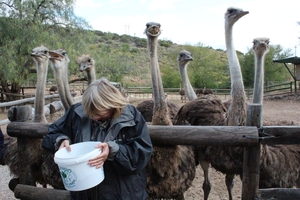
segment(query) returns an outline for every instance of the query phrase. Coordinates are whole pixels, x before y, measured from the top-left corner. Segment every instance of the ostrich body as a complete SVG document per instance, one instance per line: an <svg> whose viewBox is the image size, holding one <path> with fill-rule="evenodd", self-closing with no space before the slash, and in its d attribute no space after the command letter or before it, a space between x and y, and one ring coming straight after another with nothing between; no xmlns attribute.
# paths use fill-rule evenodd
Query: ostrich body
<svg viewBox="0 0 300 200"><path fill-rule="evenodd" d="M146 121L146 122L150 123L152 121L153 113L154 101L153 99L149 99L149 100L142 101L142 102L138 104L136 108L137 108L142 115ZM179 106L176 104L168 101L167 103L168 109L168 114L172 122L173 122L177 113L179 109Z"/></svg>
<svg viewBox="0 0 300 200"><path fill-rule="evenodd" d="M195 176L195 162L193 149L189 146L177 145L172 146L154 146L153 153L151 158L147 166L147 191L150 197L156 199L165 198L180 199L184 199L183 193L190 187ZM157 55L158 36L161 34L160 24L152 22L146 24L146 28L145 32L148 39L148 45L150 56L150 64L154 98L154 104L152 122L153 125L167 125L171 126L172 122L168 114L168 107L165 99L159 67Z"/></svg>
<svg viewBox="0 0 300 200"><path fill-rule="evenodd" d="M81 72L85 71L87 75L88 84L96 80L95 63L95 62L90 55L86 55L84 54L80 56L79 56L77 60L77 64L79 65L79 71Z"/></svg>
<svg viewBox="0 0 300 200"><path fill-rule="evenodd" d="M52 94L54 94L57 90L57 86L51 86L50 90L49 88L49 93Z"/></svg>
<svg viewBox="0 0 300 200"><path fill-rule="evenodd" d="M52 51L49 52L51 56L50 60L51 62L51 66L55 74L56 81L59 95L65 111L69 109L70 106L74 104L74 101L70 91L68 79L68 65L70 61L68 56L65 50L61 49L56 50Z"/></svg>
<svg viewBox="0 0 300 200"><path fill-rule="evenodd" d="M199 89L197 89L196 92L197 97L198 97L203 94L203 89L201 88Z"/></svg>
<svg viewBox="0 0 300 200"><path fill-rule="evenodd" d="M49 51L45 46L41 46L33 49L31 54L36 64L37 74L37 78L36 91L34 105L34 113L32 121L34 122L43 123L47 122L44 113L45 98L44 100L46 81L49 59ZM26 149L22 149L27 153L26 161L30 167L31 173L33 173L33 179L31 183L33 186L37 182L41 184L45 187L46 183L42 176L42 172L40 167L42 163L42 156L44 152L41 146L41 139L31 139L23 138L24 142L28 144ZM10 168L10 173L16 177L18 177L19 173L19 167L18 162L19 158L18 155L17 138L6 139L4 146L3 153L4 163ZM11 180L10 185L10 189L14 191L15 184L11 182L19 183L18 178Z"/></svg>

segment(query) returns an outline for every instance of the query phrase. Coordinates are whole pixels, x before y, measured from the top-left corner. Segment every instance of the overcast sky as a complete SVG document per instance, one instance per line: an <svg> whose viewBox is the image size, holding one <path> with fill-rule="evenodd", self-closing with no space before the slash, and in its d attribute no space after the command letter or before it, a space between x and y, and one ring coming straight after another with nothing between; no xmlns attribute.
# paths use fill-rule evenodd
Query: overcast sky
<svg viewBox="0 0 300 200"><path fill-rule="evenodd" d="M246 53L252 46L253 39L257 37L266 37L270 38L270 44L280 44L285 49L291 49L293 54L300 56L300 27L297 23L300 19L300 0L286 0L282 1L266 0L183 0L83 0L77 0L75 8L75 14L85 19L92 25L93 29L105 32L117 33L118 35L126 34L143 38L147 38L144 33L146 22L159 22L161 25L162 33L158 38L169 40L175 43L195 45L201 43L205 46L210 46L215 49L219 48L225 50L224 21L224 14L228 7L236 7L251 12L243 17L234 25L233 30L234 43L236 50Z"/></svg>

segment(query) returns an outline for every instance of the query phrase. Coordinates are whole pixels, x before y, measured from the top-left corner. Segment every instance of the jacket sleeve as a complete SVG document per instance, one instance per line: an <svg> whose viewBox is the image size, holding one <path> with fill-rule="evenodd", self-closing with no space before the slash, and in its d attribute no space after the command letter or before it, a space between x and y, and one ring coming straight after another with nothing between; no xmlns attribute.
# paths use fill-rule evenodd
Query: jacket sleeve
<svg viewBox="0 0 300 200"><path fill-rule="evenodd" d="M72 106L62 117L53 123L48 127L48 134L43 137L42 146L45 150L49 151L54 154L57 151L62 140L67 139L70 141L70 145L72 143L71 139L73 134L72 131L72 123L74 112L74 107Z"/></svg>
<svg viewBox="0 0 300 200"><path fill-rule="evenodd" d="M135 117L136 125L129 130L135 132L136 137L127 138L125 143L119 145L119 150L116 155L112 163L117 172L123 174L128 174L139 173L146 166L150 159L153 149L152 144L147 125L143 117L139 111L135 110Z"/></svg>

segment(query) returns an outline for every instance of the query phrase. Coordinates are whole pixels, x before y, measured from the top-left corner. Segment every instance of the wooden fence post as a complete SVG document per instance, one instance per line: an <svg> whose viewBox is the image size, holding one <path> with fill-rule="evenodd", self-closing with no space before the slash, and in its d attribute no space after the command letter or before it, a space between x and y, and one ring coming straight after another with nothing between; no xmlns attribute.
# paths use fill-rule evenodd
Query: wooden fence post
<svg viewBox="0 0 300 200"><path fill-rule="evenodd" d="M243 178L242 183L243 181L242 190L242 200L252 200L256 198L257 198L257 194L259 185L260 161L260 144L258 141L257 146L251 147L245 147L244 150L243 174ZM247 115L246 126L255 126L259 127L261 126L262 116L262 105L260 104L251 104L247 106ZM259 136L258 134L257 137Z"/></svg>

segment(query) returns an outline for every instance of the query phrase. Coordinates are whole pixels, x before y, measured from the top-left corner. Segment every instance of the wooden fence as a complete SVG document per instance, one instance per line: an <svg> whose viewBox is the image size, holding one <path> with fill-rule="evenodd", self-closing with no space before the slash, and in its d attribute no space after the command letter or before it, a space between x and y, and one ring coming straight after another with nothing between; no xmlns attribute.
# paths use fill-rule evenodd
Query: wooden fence
<svg viewBox="0 0 300 200"><path fill-rule="evenodd" d="M266 86L264 89L264 95L265 97L269 96L289 94L293 94L293 82L284 83L275 85ZM129 97L141 99L148 99L152 98L152 87L126 87L124 89L127 96ZM4 95L8 95L18 97L21 99L32 97L35 95L28 96L26 93L26 90L31 89L35 89L35 87L30 86L28 87L21 87L21 94L15 94L7 93L3 92L1 88L0 89L1 96L0 97L1 103L5 102ZM180 100L179 92L180 88L164 88L164 93L165 91L166 97L170 100ZM70 89L77 94L80 94L82 90L84 90L87 86L86 81L83 81L70 84ZM230 98L230 94L231 90L229 89L220 89L214 88L216 89L211 89L214 94L221 96L225 99ZM248 99L252 98L253 93L253 89L245 89L245 92ZM195 91L199 90L201 88L195 88ZM49 88L53 85L49 85L47 87Z"/></svg>
<svg viewBox="0 0 300 200"><path fill-rule="evenodd" d="M242 200L265 199L300 199L300 193L298 189L280 188L259 189L260 145L263 144L300 144L300 127L296 126L288 127L279 126L261 127L261 122L262 106L257 104L249 104L247 107L247 119L246 126L159 126L149 125L148 127L153 144L168 145L190 145L213 146L237 146L244 147L244 158L242 188ZM68 191L43 188L38 188L30 186L32 174L25 174L23 173L28 167L26 162L19 162L20 174L20 184L17 185L14 191L16 197L25 200L50 199L66 200L71 197ZM44 123L12 122L7 127L7 133L12 137L17 137L19 149L27 148L27 144L21 141L25 138L40 139L46 134L49 124ZM19 150L19 156L24 156ZM268 137L261 133L268 133Z"/></svg>
<svg viewBox="0 0 300 200"><path fill-rule="evenodd" d="M242 188L241 194L242 200L265 199L300 199L300 192L298 189L280 188L258 189L259 181L260 146L260 144L300 144L300 127L296 126L288 127L279 126L265 127L261 127L261 105L255 104L249 104L247 108L247 126L232 127L226 126L155 126L149 125L149 131L153 144L168 145L190 145L213 146L229 146L227 147L237 146L244 147L244 158ZM20 182L16 187L14 191L15 197L23 200L50 199L64 200L70 198L68 191L43 188L34 187L32 183L32 174L24 174L28 167L26 162L19 162L19 168L22 169L19 174ZM48 124L25 122L10 122L7 127L7 132L9 136L18 138L18 145L19 149L27 148L27 144L23 142L23 138L41 139L47 132ZM128 89L128 95L134 94L139 95L151 94L151 88ZM178 88L165 89L168 96L173 93L178 93ZM214 90L214 94L224 94L224 91ZM19 156L27 156L22 154L22 151L19 151ZM269 133L267 137L261 133ZM284 89L291 88L289 86Z"/></svg>
<svg viewBox="0 0 300 200"><path fill-rule="evenodd" d="M281 95L292 94L293 92L293 82L286 82L288 83L284 83L275 85L264 86L264 97L274 96L277 95ZM145 99L152 98L152 88L150 87L127 87L125 90L128 97L138 98ZM164 93L165 91L166 97L170 100L180 100L180 97L179 92L180 88L164 88ZM231 89L220 89L214 88L216 89L211 89L214 95L222 96L221 100L222 99L226 99L230 98L230 95ZM248 99L251 99L253 94L253 89L246 88L245 91L246 95ZM197 91L201 88L196 88L193 90Z"/></svg>

